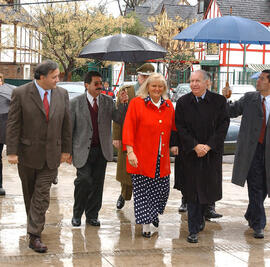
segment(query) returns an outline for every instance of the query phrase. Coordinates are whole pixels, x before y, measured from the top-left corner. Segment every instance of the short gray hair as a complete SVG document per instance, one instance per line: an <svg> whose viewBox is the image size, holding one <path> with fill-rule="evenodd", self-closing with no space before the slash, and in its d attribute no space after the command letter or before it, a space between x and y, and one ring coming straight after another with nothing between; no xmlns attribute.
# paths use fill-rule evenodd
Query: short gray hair
<svg viewBox="0 0 270 267"><path fill-rule="evenodd" d="M167 92L167 83L163 75L159 73L155 73L155 72L150 75L149 76L140 87L138 92L138 96L144 99L145 98L148 96L148 86L151 82L158 81L156 80L163 82L163 84L165 89L162 95L163 99L168 99Z"/></svg>
<svg viewBox="0 0 270 267"><path fill-rule="evenodd" d="M203 76L203 79L204 81L209 80L211 80L211 78L210 74L207 74L209 73L204 70L198 70L192 73L200 72Z"/></svg>
<svg viewBox="0 0 270 267"><path fill-rule="evenodd" d="M39 80L41 75L46 76L52 71L53 71L59 68L57 63L51 60L47 60L37 65L37 67L35 69L34 78L38 80Z"/></svg>

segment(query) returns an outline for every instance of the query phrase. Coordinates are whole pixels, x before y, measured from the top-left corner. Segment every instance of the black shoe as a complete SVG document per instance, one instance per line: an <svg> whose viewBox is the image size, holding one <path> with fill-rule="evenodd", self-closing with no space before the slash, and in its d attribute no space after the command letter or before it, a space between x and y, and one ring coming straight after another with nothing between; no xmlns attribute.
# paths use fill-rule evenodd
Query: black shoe
<svg viewBox="0 0 270 267"><path fill-rule="evenodd" d="M123 208L125 204L125 200L122 196L121 193L119 197L120 198L118 198L116 206L117 206L117 209L122 209Z"/></svg>
<svg viewBox="0 0 270 267"><path fill-rule="evenodd" d="M254 230L254 235L253 233L254 238L256 238L260 239L264 238L264 230L262 229L257 229L259 230Z"/></svg>
<svg viewBox="0 0 270 267"><path fill-rule="evenodd" d="M87 223L93 226L100 226L100 221L97 219L86 219L86 223Z"/></svg>
<svg viewBox="0 0 270 267"><path fill-rule="evenodd" d="M220 218L224 216L221 214L215 213L217 212L213 209L208 209L205 213L205 218L207 219L211 219Z"/></svg>
<svg viewBox="0 0 270 267"><path fill-rule="evenodd" d="M142 236L146 238L150 238L151 236L151 232L142 232Z"/></svg>
<svg viewBox="0 0 270 267"><path fill-rule="evenodd" d="M179 208L178 211L179 212L186 212L187 210L187 204L186 203L182 203Z"/></svg>
<svg viewBox="0 0 270 267"><path fill-rule="evenodd" d="M77 218L75 218L73 217L71 221L72 225L76 227L80 226L81 224L81 219Z"/></svg>
<svg viewBox="0 0 270 267"><path fill-rule="evenodd" d="M4 189L1 187L0 190L0 195L2 196L6 194Z"/></svg>
<svg viewBox="0 0 270 267"><path fill-rule="evenodd" d="M205 227L205 219L203 215L203 220L199 227L199 231L203 231Z"/></svg>
<svg viewBox="0 0 270 267"><path fill-rule="evenodd" d="M190 243L198 243L198 239L197 234L189 234L187 238L187 241Z"/></svg>
<svg viewBox="0 0 270 267"><path fill-rule="evenodd" d="M159 226L159 220L157 217L152 223L154 227L158 228Z"/></svg>

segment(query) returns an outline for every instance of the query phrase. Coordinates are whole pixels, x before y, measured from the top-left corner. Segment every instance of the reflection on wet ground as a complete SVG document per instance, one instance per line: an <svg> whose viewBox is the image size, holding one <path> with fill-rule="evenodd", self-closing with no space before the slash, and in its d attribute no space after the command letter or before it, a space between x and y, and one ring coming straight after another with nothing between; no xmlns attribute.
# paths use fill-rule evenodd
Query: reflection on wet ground
<svg viewBox="0 0 270 267"><path fill-rule="evenodd" d="M85 218L82 218L82 224L79 228L72 227L71 223L73 199L73 182L75 175L75 168L66 164L62 165L59 171L59 182L57 186L52 186L50 206L46 218L46 224L42 239L49 249L47 254L38 254L28 248L28 241L26 233L26 219L20 181L17 172L17 168L8 164L4 157L4 187L7 193L6 197L0 197L0 266L81 266L210 266L270 266L270 232L267 226L265 233L265 239L259 240L253 238L252 233L243 217L247 203L247 189L235 186L230 183L232 165L230 160L225 160L223 166L224 179L223 186L224 198L217 203L217 212L224 214L222 218L207 223L204 231L199 234L199 244L190 244L186 242L187 232L187 215L177 213L181 196L178 191L171 189L170 197L164 215L160 217L160 226L158 230L152 229L153 235L150 239L146 239L141 236L141 227L135 224L132 201L127 202L123 210L117 211L115 204L120 192L120 185L115 179L116 163L108 163L104 192L103 205L100 213L101 227L97 228L85 224ZM269 215L269 200L266 200L266 211ZM173 175L170 182L173 187Z"/></svg>

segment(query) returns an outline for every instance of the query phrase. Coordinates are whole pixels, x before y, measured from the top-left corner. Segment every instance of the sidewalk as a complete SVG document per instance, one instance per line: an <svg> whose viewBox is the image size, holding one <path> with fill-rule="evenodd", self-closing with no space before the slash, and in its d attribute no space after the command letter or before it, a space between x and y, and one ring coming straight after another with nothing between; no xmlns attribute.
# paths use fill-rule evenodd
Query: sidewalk
<svg viewBox="0 0 270 267"><path fill-rule="evenodd" d="M46 224L42 239L49 248L47 254L39 254L28 248L28 241L26 233L26 217L23 200L20 180L17 173L17 167L9 165L4 156L4 185L7 195L0 198L0 267L13 266L78 266L82 267L87 266L156 266L160 267L164 266L250 266L270 266L270 236L269 225L265 230L265 236L263 240L254 239L243 216L247 205L247 189L232 185L230 181L232 166L230 158L224 158L223 171L224 176L223 189L223 199L217 203L217 212L224 214L222 218L206 223L205 230L199 234L199 244L192 244L185 242L188 234L187 225L187 215L177 213L181 196L179 191L172 189L164 215L160 216L160 226L150 239L146 239L141 236L141 227L134 224L133 201L127 202L123 210L117 211L115 205L120 192L120 185L115 179L116 163L108 163L104 190L103 205L100 214L101 228L85 225L85 218L82 218L82 227L76 228L71 226L73 199L73 182L75 175L75 169L67 164L63 164L59 170L59 184L52 186L50 206L46 218ZM267 217L269 214L269 201L267 198L266 203ZM172 174L171 179L171 189L174 178Z"/></svg>

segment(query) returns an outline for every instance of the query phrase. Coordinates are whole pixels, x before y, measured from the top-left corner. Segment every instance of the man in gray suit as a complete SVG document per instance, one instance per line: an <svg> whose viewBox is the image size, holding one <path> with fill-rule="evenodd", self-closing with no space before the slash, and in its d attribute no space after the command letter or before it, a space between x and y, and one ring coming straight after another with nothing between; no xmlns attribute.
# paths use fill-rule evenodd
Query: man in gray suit
<svg viewBox="0 0 270 267"><path fill-rule="evenodd" d="M71 148L71 122L69 112L69 101L67 91L57 86L59 71L57 63L49 60L38 65L35 70L35 80L13 90L7 124L7 137L6 141L7 147L8 162L12 164L18 164L18 170L21 181L27 216L27 231L30 236L29 247L38 252L47 252L47 246L42 242L40 237L45 225L45 214L49 206L51 184L57 175L57 169L61 162L65 162L70 156Z"/></svg>
<svg viewBox="0 0 270 267"><path fill-rule="evenodd" d="M81 226L81 217L85 211L86 223L95 226L100 226L100 222L98 218L98 213L101 207L104 181L107 162L112 160L113 154L111 127L112 119L119 123L123 123L125 110L125 106L121 103L117 109L111 97L101 93L102 87L102 81L101 74L95 71L91 71L86 74L84 81L86 89L86 93L71 100L70 107L72 122L72 158L73 164L77 169L77 177L74 182L75 185L74 196L73 217L71 222L73 226ZM120 103L128 102L127 92L123 91L120 96Z"/></svg>
<svg viewBox="0 0 270 267"><path fill-rule="evenodd" d="M270 103L270 70L264 70L258 78L256 88L258 92L248 92L239 100L229 105L229 112L231 117L235 117L242 115L240 130L238 137L237 146L234 163L232 182L237 185L244 186L246 180L247 180L249 200L249 204L246 212L245 217L249 225L254 231L253 236L256 238L264 238L264 230L266 223L266 219L264 207L264 201L267 195L270 196L270 125L269 121ZM229 96L227 89L223 89L223 96Z"/></svg>

